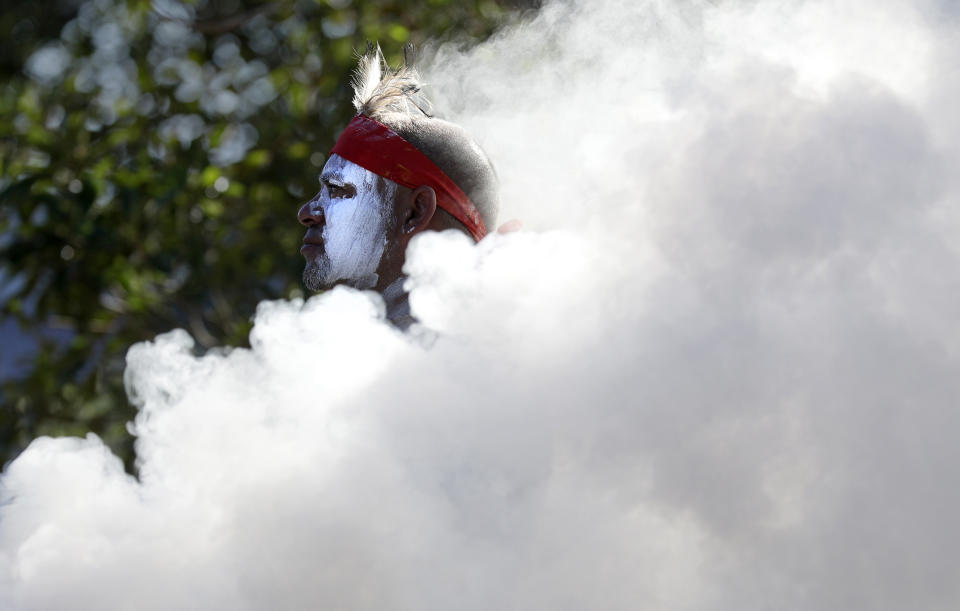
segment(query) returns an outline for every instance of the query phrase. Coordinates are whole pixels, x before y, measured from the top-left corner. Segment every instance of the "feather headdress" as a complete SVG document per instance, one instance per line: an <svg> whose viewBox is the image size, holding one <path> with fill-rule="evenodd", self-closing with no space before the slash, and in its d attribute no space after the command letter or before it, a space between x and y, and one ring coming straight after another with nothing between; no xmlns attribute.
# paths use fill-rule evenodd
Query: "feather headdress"
<svg viewBox="0 0 960 611"><path fill-rule="evenodd" d="M391 68L385 59L378 45L368 45L367 51L361 58L352 80L354 92L353 104L357 112L382 122L393 124L405 122L420 116L432 117L432 106L422 92L423 84L417 71L411 64L412 47L405 48L405 63L397 69Z"/></svg>

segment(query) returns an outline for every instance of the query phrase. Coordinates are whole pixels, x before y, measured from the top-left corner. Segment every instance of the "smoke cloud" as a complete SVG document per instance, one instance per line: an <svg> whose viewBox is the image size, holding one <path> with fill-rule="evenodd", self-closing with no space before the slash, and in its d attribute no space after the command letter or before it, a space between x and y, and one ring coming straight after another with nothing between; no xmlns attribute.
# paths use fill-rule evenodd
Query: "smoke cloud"
<svg viewBox="0 0 960 611"><path fill-rule="evenodd" d="M131 478L98 439L37 439L0 479L0 608L16 610L233 609L559 610L714 609L954 609L958 606L960 371L960 216L959 13L949 5L923 1L714 3L599 0L554 2L467 51L441 46L426 59L436 105L479 137L501 173L505 218L520 217L528 230L471 243L463 235L435 234L416 240L408 261L413 310L424 326L404 335L385 324L379 297L343 288L303 301L262 303L248 349L192 357L188 335L177 330L130 349L126 374L137 417L140 481Z"/></svg>

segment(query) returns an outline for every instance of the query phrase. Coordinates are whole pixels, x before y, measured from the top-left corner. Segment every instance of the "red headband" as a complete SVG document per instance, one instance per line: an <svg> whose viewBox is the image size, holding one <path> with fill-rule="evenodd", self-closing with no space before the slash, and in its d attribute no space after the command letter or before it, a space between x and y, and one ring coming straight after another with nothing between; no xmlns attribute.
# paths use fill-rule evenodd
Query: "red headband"
<svg viewBox="0 0 960 611"><path fill-rule="evenodd" d="M412 189L424 185L432 187L436 193L438 206L451 214L465 226L477 242L488 233L477 209L469 198L447 175L419 150L386 126L364 115L357 115L348 125L331 152L376 174Z"/></svg>

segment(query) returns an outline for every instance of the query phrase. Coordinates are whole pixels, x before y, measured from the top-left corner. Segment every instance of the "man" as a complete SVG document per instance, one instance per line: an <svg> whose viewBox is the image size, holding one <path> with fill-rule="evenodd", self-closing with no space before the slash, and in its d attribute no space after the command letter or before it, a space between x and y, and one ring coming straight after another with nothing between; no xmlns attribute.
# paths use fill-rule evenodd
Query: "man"
<svg viewBox="0 0 960 611"><path fill-rule="evenodd" d="M323 290L338 284L379 291L386 301L388 319L403 329L413 322L403 285L403 267L407 246L412 238L425 230L461 230L478 242L495 224L499 205L497 175L482 150L462 128L434 116L421 92L422 85L415 70L406 65L395 71L387 66L378 48L363 56L354 78L354 105L358 113L334 147L320 175L320 191L299 210L298 219L307 229L301 250L305 258L304 283L311 290Z"/></svg>

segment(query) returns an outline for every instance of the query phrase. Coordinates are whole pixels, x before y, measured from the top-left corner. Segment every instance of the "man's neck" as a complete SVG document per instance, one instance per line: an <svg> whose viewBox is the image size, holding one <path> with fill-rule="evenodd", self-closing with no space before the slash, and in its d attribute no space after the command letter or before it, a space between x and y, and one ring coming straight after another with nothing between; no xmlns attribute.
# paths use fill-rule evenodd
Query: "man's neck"
<svg viewBox="0 0 960 611"><path fill-rule="evenodd" d="M386 287L381 294L384 300L386 307L386 318L401 330L405 330L416 321L412 316L409 303L409 295L404 289L405 276L400 276Z"/></svg>

